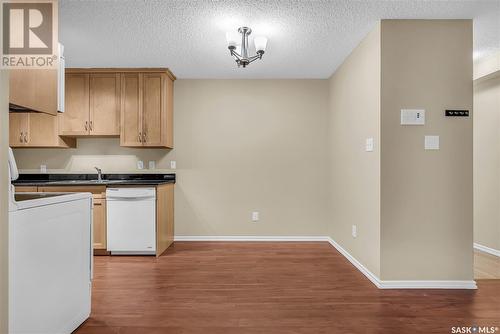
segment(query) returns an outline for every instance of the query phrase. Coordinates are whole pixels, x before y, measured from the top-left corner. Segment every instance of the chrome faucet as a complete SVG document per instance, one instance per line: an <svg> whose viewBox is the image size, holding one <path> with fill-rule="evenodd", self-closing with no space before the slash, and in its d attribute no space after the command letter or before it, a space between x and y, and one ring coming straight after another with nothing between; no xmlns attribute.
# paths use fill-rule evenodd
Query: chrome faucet
<svg viewBox="0 0 500 334"><path fill-rule="evenodd" d="M98 182L102 182L102 170L100 168L96 167L94 167L96 170L98 174Z"/></svg>

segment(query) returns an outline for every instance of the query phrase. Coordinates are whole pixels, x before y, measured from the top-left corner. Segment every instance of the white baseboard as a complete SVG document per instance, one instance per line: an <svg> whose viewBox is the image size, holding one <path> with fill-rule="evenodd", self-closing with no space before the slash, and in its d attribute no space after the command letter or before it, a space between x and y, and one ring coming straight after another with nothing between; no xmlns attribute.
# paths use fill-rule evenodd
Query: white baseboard
<svg viewBox="0 0 500 334"><path fill-rule="evenodd" d="M399 281L393 280L395 281L380 281L380 287L378 288L385 289L477 289L476 282L472 280L468 281L458 280L438 280L434 281L430 280L423 280L415 281L407 280Z"/></svg>
<svg viewBox="0 0 500 334"><path fill-rule="evenodd" d="M476 281L448 280L381 280L341 246L332 239L328 238L329 243L335 248L375 285L380 289L477 289Z"/></svg>
<svg viewBox="0 0 500 334"><path fill-rule="evenodd" d="M175 236L173 241L225 241L229 242L231 241L254 242L262 242L266 241L273 242L308 242L328 241L328 237L320 236Z"/></svg>
<svg viewBox="0 0 500 334"><path fill-rule="evenodd" d="M474 243L474 247L475 249L495 256L500 257L500 250L481 245L477 243Z"/></svg>
<svg viewBox="0 0 500 334"><path fill-rule="evenodd" d="M443 281L439 280L433 281L428 280L416 281L412 280L392 281L385 281L381 280L348 252L331 238L327 236L175 236L173 241L210 241L231 242L235 241L242 242L328 242L336 249L362 273L379 289L477 289L476 281Z"/></svg>
<svg viewBox="0 0 500 334"><path fill-rule="evenodd" d="M331 238L328 237L328 242L335 248L362 273L376 286L381 289L381 284L379 278L361 263L342 247Z"/></svg>

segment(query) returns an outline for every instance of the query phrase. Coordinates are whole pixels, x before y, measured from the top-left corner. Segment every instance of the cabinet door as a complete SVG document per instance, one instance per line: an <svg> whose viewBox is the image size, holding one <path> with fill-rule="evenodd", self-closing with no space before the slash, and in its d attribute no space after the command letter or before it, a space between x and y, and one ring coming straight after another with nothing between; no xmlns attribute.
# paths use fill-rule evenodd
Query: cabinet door
<svg viewBox="0 0 500 334"><path fill-rule="evenodd" d="M67 136L81 136L89 134L90 118L89 99L89 74L81 74L67 73L65 80L65 111L61 119L61 128L60 134Z"/></svg>
<svg viewBox="0 0 500 334"><path fill-rule="evenodd" d="M37 147L37 146L44 147L57 146L59 137L58 132L57 116L39 113L29 113L29 135L28 146Z"/></svg>
<svg viewBox="0 0 500 334"><path fill-rule="evenodd" d="M121 127L120 142L121 146L142 146L142 94L141 96L142 88L142 74L138 73L124 73L121 78Z"/></svg>
<svg viewBox="0 0 500 334"><path fill-rule="evenodd" d="M106 241L107 236L106 235L106 203L105 199L100 199L94 198L93 215L93 243L94 249L106 249L107 246Z"/></svg>
<svg viewBox="0 0 500 334"><path fill-rule="evenodd" d="M29 113L19 112L10 112L9 115L9 146L14 147L19 147L26 146L28 139L29 124L28 123L29 117Z"/></svg>
<svg viewBox="0 0 500 334"><path fill-rule="evenodd" d="M163 114L162 110L164 107L164 95L165 84L163 75L159 73L145 73L143 80L143 146L162 146L162 140L161 132L163 119L162 114Z"/></svg>
<svg viewBox="0 0 500 334"><path fill-rule="evenodd" d="M13 104L41 112L56 115L57 113L58 89L57 85L58 79L58 74L57 70L41 69L35 70L23 69L21 70L10 71L10 80L9 102Z"/></svg>
<svg viewBox="0 0 500 334"><path fill-rule="evenodd" d="M120 75L117 73L108 73L106 74L91 74L90 77L90 123L89 123L90 135L103 136L120 136Z"/></svg>

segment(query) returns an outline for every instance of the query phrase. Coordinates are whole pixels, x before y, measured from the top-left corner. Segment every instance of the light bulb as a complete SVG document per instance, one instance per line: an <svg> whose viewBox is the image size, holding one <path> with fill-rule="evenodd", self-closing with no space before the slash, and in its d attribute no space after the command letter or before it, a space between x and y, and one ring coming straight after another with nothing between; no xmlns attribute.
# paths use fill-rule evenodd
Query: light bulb
<svg viewBox="0 0 500 334"><path fill-rule="evenodd" d="M238 41L239 35L238 37L237 33L231 32L226 32L226 38L228 48L235 47L238 45Z"/></svg>
<svg viewBox="0 0 500 334"><path fill-rule="evenodd" d="M260 52L265 52L267 45L268 38L262 36L258 36L254 38L254 40L255 48L257 52L262 51Z"/></svg>

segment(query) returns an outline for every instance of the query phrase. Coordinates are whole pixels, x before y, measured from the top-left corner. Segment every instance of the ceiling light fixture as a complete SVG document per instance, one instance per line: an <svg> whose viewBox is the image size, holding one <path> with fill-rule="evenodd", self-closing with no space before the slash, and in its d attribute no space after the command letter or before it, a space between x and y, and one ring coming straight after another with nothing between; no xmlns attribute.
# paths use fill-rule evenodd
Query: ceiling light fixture
<svg viewBox="0 0 500 334"><path fill-rule="evenodd" d="M248 37L252 31L249 27L241 27L237 30L241 35L241 43L238 43L238 35L231 33L226 33L227 44L230 51L230 55L233 56L239 68L242 65L244 69L248 65L254 61L258 59L262 59L262 57L265 52L267 45L267 38L260 36L254 38L255 49L257 54L253 56L249 57L248 54ZM236 52L237 46L240 50L240 53Z"/></svg>

